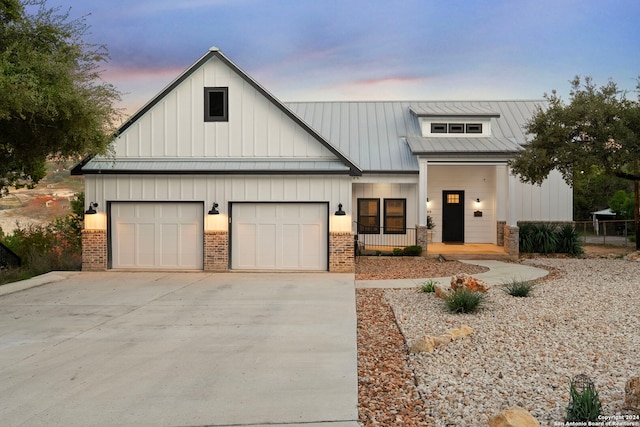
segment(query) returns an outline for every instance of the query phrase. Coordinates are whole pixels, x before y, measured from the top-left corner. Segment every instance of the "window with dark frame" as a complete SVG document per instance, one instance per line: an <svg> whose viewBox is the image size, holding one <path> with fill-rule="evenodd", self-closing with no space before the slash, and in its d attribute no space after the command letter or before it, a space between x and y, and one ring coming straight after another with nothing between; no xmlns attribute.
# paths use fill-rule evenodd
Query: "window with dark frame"
<svg viewBox="0 0 640 427"><path fill-rule="evenodd" d="M359 198L357 201L358 211L358 233L363 234L380 234L380 199Z"/></svg>
<svg viewBox="0 0 640 427"><path fill-rule="evenodd" d="M465 129L464 124L460 123L449 123L448 126L448 132L451 133L464 133Z"/></svg>
<svg viewBox="0 0 640 427"><path fill-rule="evenodd" d="M430 123L430 134L445 134L449 133L458 134L483 134L483 123Z"/></svg>
<svg viewBox="0 0 640 427"><path fill-rule="evenodd" d="M431 133L447 133L447 124L445 123L431 123Z"/></svg>
<svg viewBox="0 0 640 427"><path fill-rule="evenodd" d="M384 234L406 234L406 199L384 199Z"/></svg>
<svg viewBox="0 0 640 427"><path fill-rule="evenodd" d="M204 117L205 122L228 122L228 87L205 87L204 92L204 102L205 106Z"/></svg>
<svg viewBox="0 0 640 427"><path fill-rule="evenodd" d="M480 123L467 123L466 126L466 133L482 133L482 124Z"/></svg>

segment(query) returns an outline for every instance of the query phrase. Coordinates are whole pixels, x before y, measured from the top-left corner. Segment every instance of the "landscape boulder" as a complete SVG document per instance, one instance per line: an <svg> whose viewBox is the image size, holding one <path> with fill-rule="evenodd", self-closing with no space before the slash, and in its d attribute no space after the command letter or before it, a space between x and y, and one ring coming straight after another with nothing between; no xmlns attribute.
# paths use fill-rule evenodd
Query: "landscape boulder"
<svg viewBox="0 0 640 427"><path fill-rule="evenodd" d="M640 412L640 375L638 375L629 379L625 386L625 408Z"/></svg>
<svg viewBox="0 0 640 427"><path fill-rule="evenodd" d="M460 288L465 288L471 291L476 292L486 292L489 290L489 286L481 280L466 274L456 274L451 279L451 289L454 291Z"/></svg>
<svg viewBox="0 0 640 427"><path fill-rule="evenodd" d="M437 347L445 346L455 340L463 338L469 335L473 332L472 328L466 325L463 325L459 328L451 329L447 330L444 334L436 336L427 335L417 340L411 345L410 350L411 353L431 352Z"/></svg>
<svg viewBox="0 0 640 427"><path fill-rule="evenodd" d="M489 427L540 427L539 423L529 412L522 408L515 407L513 408L509 408L490 418L489 423Z"/></svg>

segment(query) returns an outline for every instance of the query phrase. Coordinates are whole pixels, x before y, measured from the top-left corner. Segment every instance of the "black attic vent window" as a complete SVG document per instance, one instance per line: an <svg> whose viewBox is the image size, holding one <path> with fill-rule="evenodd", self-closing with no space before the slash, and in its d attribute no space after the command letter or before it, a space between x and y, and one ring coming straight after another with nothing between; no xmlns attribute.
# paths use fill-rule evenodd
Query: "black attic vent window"
<svg viewBox="0 0 640 427"><path fill-rule="evenodd" d="M204 102L205 106L204 119L205 122L224 122L228 121L228 87L206 87L204 91Z"/></svg>

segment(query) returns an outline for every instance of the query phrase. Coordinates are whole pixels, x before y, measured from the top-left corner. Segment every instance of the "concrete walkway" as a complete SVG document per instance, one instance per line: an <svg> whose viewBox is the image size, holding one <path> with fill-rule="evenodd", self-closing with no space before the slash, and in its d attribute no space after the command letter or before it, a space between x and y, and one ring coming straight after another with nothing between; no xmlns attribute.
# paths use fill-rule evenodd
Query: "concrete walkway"
<svg viewBox="0 0 640 427"><path fill-rule="evenodd" d="M230 273L103 272L97 273L53 273L0 288L0 364L0 418L3 426L252 426L357 427L357 364L354 274L307 273Z"/></svg>
<svg viewBox="0 0 640 427"><path fill-rule="evenodd" d="M537 279L546 276L549 272L543 269L525 265L491 260L467 260L459 262L487 267L489 271L483 273L473 274L472 276L482 280L491 285L497 285L507 283L514 280L528 281ZM356 288L404 288L419 287L425 282L430 279L443 284L450 282L451 276L446 277L407 279L381 280L356 280Z"/></svg>

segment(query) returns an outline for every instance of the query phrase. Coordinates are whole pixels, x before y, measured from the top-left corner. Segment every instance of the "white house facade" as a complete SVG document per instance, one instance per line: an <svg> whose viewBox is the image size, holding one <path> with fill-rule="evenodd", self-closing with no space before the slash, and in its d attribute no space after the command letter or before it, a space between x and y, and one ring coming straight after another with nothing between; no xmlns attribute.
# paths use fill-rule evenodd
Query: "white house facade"
<svg viewBox="0 0 640 427"><path fill-rule="evenodd" d="M85 196L88 212L83 233L83 270L125 269L174 270L293 270L349 272L354 269L354 235L379 234L382 242L416 230L416 242L426 248L427 215L436 223L432 242L504 244L508 253L517 254L517 222L523 220L572 221L572 190L554 173L541 187L525 185L508 172L507 160L527 142L521 126L540 103L533 101L468 102L352 102L283 104L214 47L119 128L111 155L84 159L73 171L85 176Z"/></svg>

